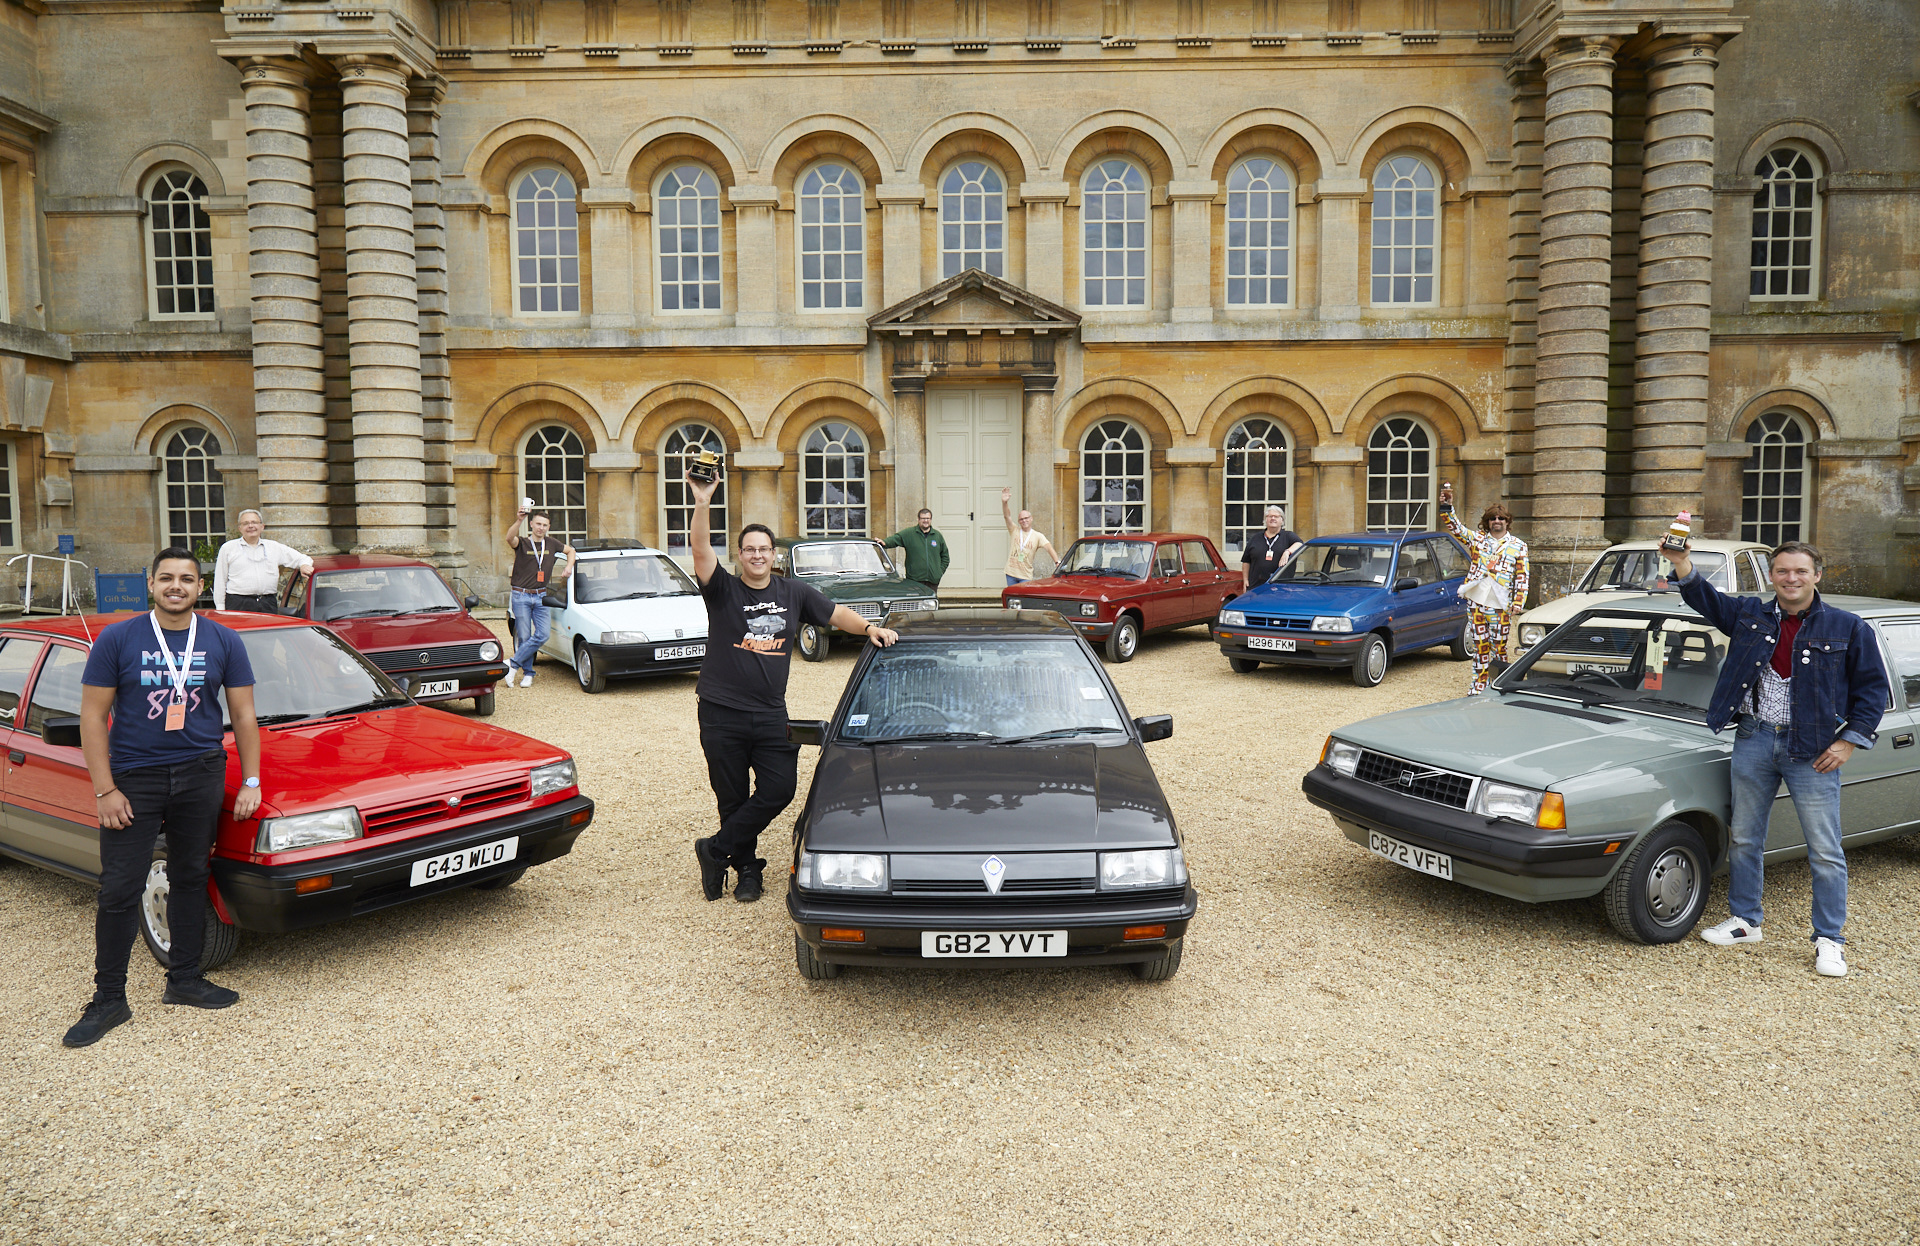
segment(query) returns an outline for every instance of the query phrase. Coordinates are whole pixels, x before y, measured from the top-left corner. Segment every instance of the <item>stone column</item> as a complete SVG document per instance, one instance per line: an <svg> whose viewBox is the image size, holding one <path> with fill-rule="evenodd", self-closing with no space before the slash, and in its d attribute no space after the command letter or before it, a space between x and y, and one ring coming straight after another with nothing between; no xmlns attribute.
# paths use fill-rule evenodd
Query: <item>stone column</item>
<svg viewBox="0 0 1920 1246"><path fill-rule="evenodd" d="M1218 535L1219 524L1209 491L1209 470L1217 463L1218 454L1211 446L1171 446L1165 454L1170 474L1169 526L1172 530Z"/></svg>
<svg viewBox="0 0 1920 1246"><path fill-rule="evenodd" d="M774 218L779 196L776 187L735 185L729 193L729 200L735 211L737 325L744 327L767 327L777 323L778 293L783 284L778 273Z"/></svg>
<svg viewBox="0 0 1920 1246"><path fill-rule="evenodd" d="M255 422L261 508L279 540L310 552L334 551L328 525L326 440L317 229L313 189L309 69L299 61L256 57L241 68L247 126L246 157Z"/></svg>
<svg viewBox="0 0 1920 1246"><path fill-rule="evenodd" d="M1033 514L1035 528L1054 540L1056 549L1064 549L1064 543L1072 539L1071 535L1055 531L1053 396L1058 380L1056 373L1027 373L1023 378L1023 408L1022 481L1025 508Z"/></svg>
<svg viewBox="0 0 1920 1246"><path fill-rule="evenodd" d="M595 328L629 328L637 322L634 313L635 276L632 220L634 204L634 194L625 188L583 188L580 197L588 212L592 254L590 325Z"/></svg>
<svg viewBox="0 0 1920 1246"><path fill-rule="evenodd" d="M1172 321L1204 323L1212 320L1212 241L1211 230L1213 201L1220 191L1217 181L1174 182L1169 183L1168 195L1173 207L1173 294Z"/></svg>
<svg viewBox="0 0 1920 1246"><path fill-rule="evenodd" d="M1545 84L1536 64L1530 62L1508 70L1512 91L1513 188L1508 217L1508 269L1506 295L1509 330L1504 354L1505 404L1508 432L1508 504L1518 521L1531 520L1533 503L1535 382L1542 154L1544 138Z"/></svg>
<svg viewBox="0 0 1920 1246"><path fill-rule="evenodd" d="M587 462L588 470L597 474L598 496L596 515L598 536L640 538L638 480L643 464L643 456L623 447L612 450L590 453Z"/></svg>
<svg viewBox="0 0 1920 1246"><path fill-rule="evenodd" d="M1367 254L1361 245L1358 222L1359 201L1370 194L1370 187L1363 178L1341 179L1322 178L1313 189L1320 216L1320 233L1318 268L1320 285L1319 318L1323 320L1357 319L1360 307L1360 256Z"/></svg>
<svg viewBox="0 0 1920 1246"><path fill-rule="evenodd" d="M1632 473L1636 336L1636 305L1641 223L1642 153L1646 123L1646 81L1639 65L1619 65L1615 75L1610 327L1604 518L1604 530L1609 542L1626 538Z"/></svg>
<svg viewBox="0 0 1920 1246"><path fill-rule="evenodd" d="M1559 40L1547 53L1534 451L1533 548L1547 595L1564 590L1576 548L1602 546L1611 257L1613 53L1619 38L1600 36Z"/></svg>
<svg viewBox="0 0 1920 1246"><path fill-rule="evenodd" d="M419 323L427 540L441 565L452 569L466 564L457 536L457 512L452 461L453 424L446 333L449 304L446 216L440 202L441 172L439 124L446 88L445 80L437 78L415 82L408 98L408 121L411 151L415 253L419 298Z"/></svg>
<svg viewBox="0 0 1920 1246"><path fill-rule="evenodd" d="M884 305L892 306L919 292L923 287L921 268L921 217L925 207L926 191L923 185L915 183L883 183L877 188L876 195L882 211L882 297Z"/></svg>
<svg viewBox="0 0 1920 1246"><path fill-rule="evenodd" d="M928 505L925 459L925 376L896 374L891 377L893 421L892 448L895 473L892 532L914 521L919 509ZM893 346L896 352L911 352L915 346L910 338L898 338Z"/></svg>
<svg viewBox="0 0 1920 1246"><path fill-rule="evenodd" d="M1635 535L1656 534L1679 508L1700 512L1705 469L1713 218L1714 81L1720 35L1685 35L1657 43L1647 59L1648 88L1634 368L1631 521Z"/></svg>
<svg viewBox="0 0 1920 1246"><path fill-rule="evenodd" d="M1342 533L1365 529L1365 518L1355 486L1355 474L1365 463L1365 450L1361 446L1331 443L1313 446L1308 453L1316 473L1316 503L1313 532L1327 534ZM1289 517L1296 520L1300 517L1289 512Z"/></svg>
<svg viewBox="0 0 1920 1246"><path fill-rule="evenodd" d="M743 449L733 454L729 469L740 491L730 500L735 508L732 517L735 534L744 524L756 522L766 524L777 533L793 532L796 528L795 516L783 515L779 501L779 473L786 457L777 449ZM728 540L731 560L732 533Z"/></svg>
<svg viewBox="0 0 1920 1246"><path fill-rule="evenodd" d="M1071 299L1064 294L1065 271L1064 206L1072 188L1067 182L1022 183L1020 194L1026 217L1026 288L1039 297L1072 307L1080 303L1077 291Z"/></svg>

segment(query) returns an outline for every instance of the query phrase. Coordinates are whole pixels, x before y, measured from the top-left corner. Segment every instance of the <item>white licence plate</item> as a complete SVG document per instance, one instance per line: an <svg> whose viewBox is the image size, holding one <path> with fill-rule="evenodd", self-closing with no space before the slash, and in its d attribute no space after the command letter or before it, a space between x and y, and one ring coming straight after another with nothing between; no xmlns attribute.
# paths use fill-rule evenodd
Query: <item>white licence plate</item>
<svg viewBox="0 0 1920 1246"><path fill-rule="evenodd" d="M1064 929L1047 931L993 932L922 932L922 956L932 958L1063 957L1067 955L1067 933Z"/></svg>
<svg viewBox="0 0 1920 1246"><path fill-rule="evenodd" d="M1374 854L1409 869L1447 880L1453 880L1451 856L1409 845L1369 830L1368 835L1368 849Z"/></svg>
<svg viewBox="0 0 1920 1246"><path fill-rule="evenodd" d="M695 645L667 646L656 648L653 655L654 660L668 660L704 656L706 646L702 644Z"/></svg>
<svg viewBox="0 0 1920 1246"><path fill-rule="evenodd" d="M1585 662L1570 662L1566 663L1566 671L1570 674L1586 673L1617 674L1624 672L1626 668L1624 664L1616 664Z"/></svg>
<svg viewBox="0 0 1920 1246"><path fill-rule="evenodd" d="M459 681L455 679L436 681L426 681L415 684L413 688L413 696L418 697L445 694L457 692L459 688Z"/></svg>
<svg viewBox="0 0 1920 1246"><path fill-rule="evenodd" d="M1292 638L1249 636L1246 639L1248 648L1284 652L1294 652L1296 648L1296 641Z"/></svg>
<svg viewBox="0 0 1920 1246"><path fill-rule="evenodd" d="M518 835L455 852L414 862L412 866L410 886L418 886L472 872L513 860L517 857Z"/></svg>

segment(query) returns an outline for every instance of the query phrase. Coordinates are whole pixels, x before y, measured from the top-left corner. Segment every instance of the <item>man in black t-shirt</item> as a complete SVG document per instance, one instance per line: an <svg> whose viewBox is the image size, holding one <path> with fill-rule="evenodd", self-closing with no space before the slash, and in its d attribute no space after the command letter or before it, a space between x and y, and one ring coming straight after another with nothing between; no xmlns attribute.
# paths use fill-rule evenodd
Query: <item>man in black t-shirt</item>
<svg viewBox="0 0 1920 1246"><path fill-rule="evenodd" d="M1284 510L1276 504L1265 507L1264 529L1249 538L1241 558L1243 566L1243 592L1268 581L1299 548L1302 542L1298 534L1284 527Z"/></svg>
<svg viewBox="0 0 1920 1246"><path fill-rule="evenodd" d="M710 502L719 482L701 483L689 476L686 483L695 500L689 527L694 567L708 614L707 647L697 684L701 742L721 818L718 835L694 840L706 900L717 900L724 892L728 866L736 870L735 900L747 903L761 898L766 861L757 857L757 836L791 803L796 791L799 747L788 740L785 696L793 647L801 625L836 626L886 647L896 642L897 634L831 602L816 589L787 576L773 576L774 534L763 524L749 524L741 530L737 546L740 575L721 568L710 540Z"/></svg>

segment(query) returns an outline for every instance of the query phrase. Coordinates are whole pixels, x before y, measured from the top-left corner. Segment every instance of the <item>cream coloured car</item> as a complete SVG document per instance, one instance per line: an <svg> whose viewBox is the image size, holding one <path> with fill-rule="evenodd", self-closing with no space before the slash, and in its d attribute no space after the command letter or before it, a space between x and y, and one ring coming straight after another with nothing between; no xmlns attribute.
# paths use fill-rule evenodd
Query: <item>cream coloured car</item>
<svg viewBox="0 0 1920 1246"><path fill-rule="evenodd" d="M1659 553L1657 538L1614 544L1597 558L1571 593L1524 613L1515 624L1515 658L1527 651L1554 627L1593 606L1628 601L1640 601L1659 594L1678 594L1671 583L1672 567ZM1769 547L1750 541L1696 539L1691 543L1694 566L1725 593L1756 594L1768 591Z"/></svg>

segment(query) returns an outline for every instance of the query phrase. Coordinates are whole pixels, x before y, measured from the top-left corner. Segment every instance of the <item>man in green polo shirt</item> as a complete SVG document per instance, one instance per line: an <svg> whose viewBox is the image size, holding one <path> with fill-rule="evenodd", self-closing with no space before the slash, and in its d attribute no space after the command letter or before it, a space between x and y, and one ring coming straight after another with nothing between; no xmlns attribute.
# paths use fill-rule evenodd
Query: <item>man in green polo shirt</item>
<svg viewBox="0 0 1920 1246"><path fill-rule="evenodd" d="M945 537L932 527L932 511L924 508L918 512L917 527L904 529L886 538L883 544L887 547L900 547L906 550L905 574L909 579L918 581L936 589L950 562L950 554Z"/></svg>

